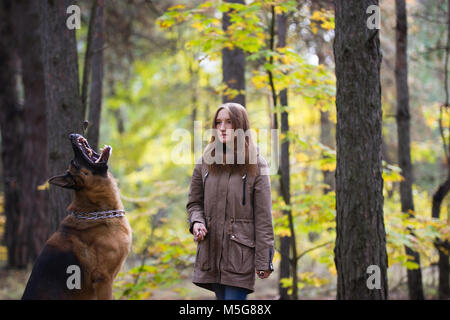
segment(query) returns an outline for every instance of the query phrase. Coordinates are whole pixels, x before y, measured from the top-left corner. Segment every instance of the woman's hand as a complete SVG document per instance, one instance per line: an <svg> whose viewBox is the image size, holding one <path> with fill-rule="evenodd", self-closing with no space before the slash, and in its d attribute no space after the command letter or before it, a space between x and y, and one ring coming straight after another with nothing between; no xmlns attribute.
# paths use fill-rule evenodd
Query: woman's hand
<svg viewBox="0 0 450 320"><path fill-rule="evenodd" d="M272 271L268 270L256 270L256 273L260 279L264 279L269 277L271 275Z"/></svg>
<svg viewBox="0 0 450 320"><path fill-rule="evenodd" d="M204 224L199 222L196 222L193 227L194 241L203 241L207 233L207 230Z"/></svg>

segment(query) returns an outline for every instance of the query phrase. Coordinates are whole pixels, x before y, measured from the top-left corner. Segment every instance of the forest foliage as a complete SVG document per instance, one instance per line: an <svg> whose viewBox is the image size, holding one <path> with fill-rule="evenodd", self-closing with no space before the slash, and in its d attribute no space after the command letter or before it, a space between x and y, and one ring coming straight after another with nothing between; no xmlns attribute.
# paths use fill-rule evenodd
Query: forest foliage
<svg viewBox="0 0 450 320"><path fill-rule="evenodd" d="M152 299L161 288L171 290L181 297L188 297L191 291L182 284L191 278L196 246L187 228L186 201L195 155L190 153L191 164L174 164L172 152L179 142L173 134L179 128L191 130L194 112L203 129L207 129L223 94L238 94L221 83L221 49L238 47L246 53L247 107L252 127L257 131L271 128L271 92L266 71L273 72L276 91L288 89L290 131L279 139L290 140L291 186L291 208L294 219L299 262L299 295L307 294L306 289L324 287L335 288L336 274L333 249L336 236L335 192L324 193L323 171L334 171L336 164L336 149L320 142L320 111L327 111L331 122L336 123L335 97L336 89L332 51L334 15L330 10L313 8L307 1L302 5L292 0L254 0L245 5L228 3L217 0L201 1L173 1L157 15L146 15L133 10L132 33L127 38L110 30L107 38L104 97L99 145L107 144L114 147L109 167L119 183L122 197L133 232L133 247L126 266L115 283L114 294L117 299ZM389 267L398 266L413 269L418 267L405 254L405 245L420 253L424 269L437 262L437 253L432 242L438 237L450 240L450 202L443 206L440 220L431 219L431 195L440 180L444 160L439 135L437 105L442 102L442 52L424 52L439 45L439 37L445 30L418 17L423 7L418 1L408 1L411 11L410 43L412 110L412 156L415 173L414 194L415 216L401 213L398 184L403 178L395 160L383 161L384 195L384 218L386 229ZM395 159L395 119L391 116L395 109L395 93L392 88L394 74L388 64L393 62L394 41L392 5L384 1L382 5L383 20L382 44L385 49L382 72L384 125L383 132L390 158ZM277 14L286 13L290 19L287 47L270 49L271 6ZM273 215L277 249L279 237L290 235L287 217L281 213L287 206L277 192L278 176L272 175ZM84 23L77 35L80 65L85 47L88 23ZM222 13L231 11L232 26L225 32L222 28ZM319 65L316 53L322 42L327 62ZM434 2L423 15L438 15L439 0ZM292 287L292 279L282 279L283 286ZM275 268L280 260L278 252L274 256ZM80 3L88 10L89 1ZM134 52L125 55L127 48ZM0 229L4 222L0 217Z"/></svg>

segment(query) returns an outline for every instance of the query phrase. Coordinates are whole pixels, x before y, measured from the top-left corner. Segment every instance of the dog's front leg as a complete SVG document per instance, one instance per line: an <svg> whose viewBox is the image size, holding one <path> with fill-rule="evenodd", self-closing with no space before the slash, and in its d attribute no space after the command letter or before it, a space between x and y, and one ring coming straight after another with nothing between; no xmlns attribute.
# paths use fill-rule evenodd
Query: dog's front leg
<svg viewBox="0 0 450 320"><path fill-rule="evenodd" d="M108 276L104 274L94 271L93 274L93 287L95 291L96 296L98 300L113 300L113 295L112 291L113 285L113 279L112 279Z"/></svg>

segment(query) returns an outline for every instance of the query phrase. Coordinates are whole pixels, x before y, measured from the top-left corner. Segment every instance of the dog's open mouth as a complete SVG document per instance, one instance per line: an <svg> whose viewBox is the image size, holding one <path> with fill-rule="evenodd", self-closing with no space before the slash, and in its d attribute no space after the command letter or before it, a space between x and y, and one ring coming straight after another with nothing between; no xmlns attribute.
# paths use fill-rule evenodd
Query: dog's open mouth
<svg viewBox="0 0 450 320"><path fill-rule="evenodd" d="M93 150L89 145L87 139L82 136L78 134L71 134L70 137L73 148L76 153L81 153L82 157L91 165L96 166L106 166L112 150L111 146L105 145L100 154Z"/></svg>

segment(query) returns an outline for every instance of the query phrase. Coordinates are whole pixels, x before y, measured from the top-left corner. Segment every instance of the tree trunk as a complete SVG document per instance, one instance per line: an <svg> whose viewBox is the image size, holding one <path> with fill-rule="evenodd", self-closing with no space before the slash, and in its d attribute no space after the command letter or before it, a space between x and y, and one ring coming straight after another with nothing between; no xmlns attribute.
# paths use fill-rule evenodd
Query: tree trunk
<svg viewBox="0 0 450 320"><path fill-rule="evenodd" d="M388 299L386 238L383 214L383 187L381 149L382 137L381 133L382 121L380 73L381 59L379 33L377 29L368 29L366 21L368 17L366 10L371 5L378 5L378 0L336 0L335 21L335 36L334 47L336 67L337 89L336 101L337 113L336 141L337 151L336 186L336 228L335 261L337 272L337 299ZM368 266L376 266L374 277L380 284L374 288L368 284L376 285L377 281L371 282Z"/></svg>
<svg viewBox="0 0 450 320"><path fill-rule="evenodd" d="M444 154L446 155L447 175L446 181L442 184L439 187L433 195L432 204L432 217L435 219L440 219L440 210L443 201L450 191L450 136L447 142L444 133L444 129L442 126L443 108L449 108L449 87L448 83L449 79L448 75L448 71L450 52L450 0L447 0L447 43L445 53L445 60L444 73L445 81L444 85L445 93L445 104L441 107L441 111L439 120L439 124L443 146L444 146ZM439 286L438 284L439 299L449 299L450 297L449 277L450 273L449 259L450 241L443 241L440 239L436 239L434 244L439 253L439 260L438 264L439 272ZM449 221L450 219L450 213L449 215Z"/></svg>
<svg viewBox="0 0 450 320"><path fill-rule="evenodd" d="M223 82L227 87L227 88L240 91L241 92L234 96L226 94L223 95L223 102L235 102L245 106L245 92L245 81L245 55L242 49L236 48L232 49L224 48L222 51L222 62ZM229 14L224 12L222 21L223 25L223 30L226 32L228 28L231 24ZM245 4L245 0L224 0L224 2L233 3Z"/></svg>
<svg viewBox="0 0 450 320"><path fill-rule="evenodd" d="M40 3L35 1L21 1L14 1L13 8L13 21L18 47L18 54L20 58L24 92L23 125L23 158L20 164L19 189L22 194L20 198L22 209L22 214L19 218L15 232L20 236L15 239L16 243L15 251L9 254L17 267L24 267L35 260L41 251L47 238L49 228L48 215L48 191L44 188L38 186L44 186L48 178L47 149L48 142L46 126L46 98L44 53L41 38L44 21L41 16Z"/></svg>
<svg viewBox="0 0 450 320"><path fill-rule="evenodd" d="M404 180L400 182L400 188L401 208L403 213L409 213L412 218L414 207L412 191L413 176L410 147L410 124L409 101L409 93L407 75L408 75L407 58L407 16L405 0L396 0L396 18L397 22L396 33L396 63L395 72L397 96L397 113L396 117L397 125L398 147L398 159ZM407 270L409 298L415 300L424 300L422 281L422 277L420 265L420 258L419 254L410 248L405 246L406 255L414 257L412 261L419 265L419 269Z"/></svg>
<svg viewBox="0 0 450 320"><path fill-rule="evenodd" d="M19 232L19 225L23 225L24 221L23 209L21 204L23 203L22 196L20 179L22 170L21 165L24 161L23 155L24 131L23 108L18 104L15 83L15 79L16 73L14 69L15 59L14 54L16 51L14 44L13 27L11 21L12 12L11 1L3 1L0 5L0 71L0 110L1 148L2 152L4 195L4 212L6 217L4 235L4 241L7 248L8 263L8 267L16 268L25 266L29 259L21 260L22 243L26 243L21 239L24 235Z"/></svg>
<svg viewBox="0 0 450 320"><path fill-rule="evenodd" d="M92 72L90 93L89 110L87 119L89 120L89 125L87 133L87 138L91 147L95 150L98 150L100 125L102 106L103 82L104 56L103 52L104 42L104 27L105 23L104 14L104 9L105 5L104 0L97 0L97 4L95 14L96 14L92 40L92 64L91 68Z"/></svg>
<svg viewBox="0 0 450 320"><path fill-rule="evenodd" d="M92 63L93 55L93 40L96 27L97 10L98 4L98 0L94 0L92 6L89 22L88 32L86 42L85 58L84 60L83 77L81 87L81 98L82 110L83 118L85 118L88 107L87 100L89 89L89 81L91 74Z"/></svg>
<svg viewBox="0 0 450 320"><path fill-rule="evenodd" d="M330 148L334 148L334 142L332 132L333 124L329 118L329 111L324 111L320 110L320 143ZM323 193L326 194L331 191L335 191L335 171L323 170L322 169L323 181L325 185L323 188ZM319 62L319 64L325 64L325 56L322 51L323 41L322 39L319 39L320 43L317 54ZM319 237L319 234L316 232L308 232L308 240L312 242L316 241ZM323 152L322 153L322 158L326 159L326 158L330 157Z"/></svg>
<svg viewBox="0 0 450 320"><path fill-rule="evenodd" d="M290 250L296 250L296 246L292 242L294 238L292 233L290 237L284 236L280 238L280 252L281 256L280 265L280 279L291 277L290 267L292 270L292 275L297 275L297 260L290 259ZM280 167L281 171L280 180L280 192L286 205L290 205L290 174L289 151L289 141L286 137L281 144L281 160ZM278 40L277 47L282 48L286 46L286 33L287 29L286 18L286 14L278 14L276 18L277 22L277 34ZM283 110L281 113L281 135L284 136L288 134L289 129L288 112ZM288 102L287 89L283 89L279 94L280 106L287 106ZM292 298L288 293L288 288L283 288L280 281L279 286L280 300L286 300ZM293 282L292 299L298 299L297 286L297 277L293 276ZM289 218L292 218L292 214L291 210L283 210L283 214Z"/></svg>
<svg viewBox="0 0 450 320"><path fill-rule="evenodd" d="M191 145L191 153L195 156L195 121L197 120L198 106L198 93L197 91L199 75L198 73L198 69L194 69L193 65L195 60L195 56L189 56L189 66L188 68L191 87L190 92L191 90L191 110L192 108L191 117L191 134L193 138Z"/></svg>
<svg viewBox="0 0 450 320"><path fill-rule="evenodd" d="M333 124L329 118L329 111L324 111L320 110L320 143L330 148L334 148L334 143L332 131L333 131ZM323 190L324 194L335 190L335 175L334 171L322 170L324 184L328 185ZM319 64L324 65L325 63L325 55L322 51L323 41L324 40L320 39L320 46L317 53L319 62ZM322 155L325 159L326 155Z"/></svg>
<svg viewBox="0 0 450 320"><path fill-rule="evenodd" d="M443 241L437 238L434 244L439 253L439 260L438 264L439 274L439 286L438 284L439 299L445 300L450 298L449 281L450 270L449 263L449 255L450 245L449 241ZM450 171L446 181L442 184L439 187L433 196L432 203L432 217L436 219L440 219L440 209L443 201L448 194L450 190Z"/></svg>
<svg viewBox="0 0 450 320"><path fill-rule="evenodd" d="M75 30L71 30L66 27L67 16L66 11L67 7L73 3L69 0L52 1L39 1L45 23L45 30L42 34L46 59L47 115L49 142L48 146L49 152L49 161L50 176L63 173L67 168L70 160L74 155L68 139L70 133L81 133L82 129L83 117L78 74L78 61L75 34ZM49 216L51 222L50 233L56 230L60 222L66 215L66 208L72 200L72 191L53 186L49 186L50 199Z"/></svg>
<svg viewBox="0 0 450 320"><path fill-rule="evenodd" d="M386 144L386 140L383 136L382 139L382 160L384 160L387 164L392 165L393 162L392 161L389 155L388 149L388 145ZM393 185L391 189L387 190L387 195L389 199L391 199L394 193L394 189L396 188L396 183L393 183Z"/></svg>

